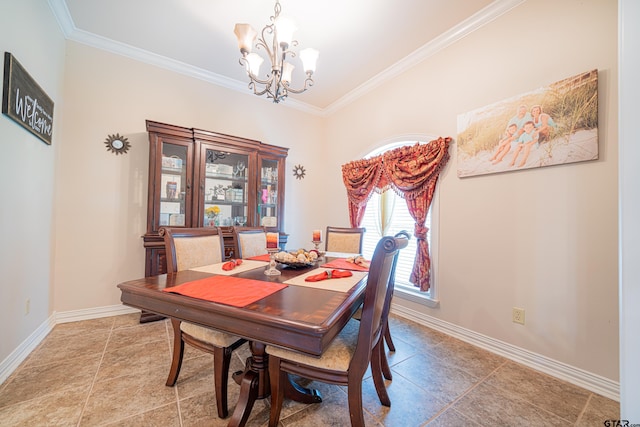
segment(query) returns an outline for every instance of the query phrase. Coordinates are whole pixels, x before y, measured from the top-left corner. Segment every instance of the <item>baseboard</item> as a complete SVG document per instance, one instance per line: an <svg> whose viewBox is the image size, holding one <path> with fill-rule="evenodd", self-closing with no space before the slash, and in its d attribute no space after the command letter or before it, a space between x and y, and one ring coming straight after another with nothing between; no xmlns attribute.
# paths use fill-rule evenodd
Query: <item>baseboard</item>
<svg viewBox="0 0 640 427"><path fill-rule="evenodd" d="M136 309L122 305L110 306L79 310L57 313L55 312L47 319L24 341L5 359L0 364L0 385L4 382L42 341L51 331L56 324L106 317L120 315L130 313L138 313L141 311Z"/></svg>
<svg viewBox="0 0 640 427"><path fill-rule="evenodd" d="M524 365L536 370L586 389L616 401L620 401L620 383L603 377L512 345L475 332L394 303L392 303L391 312L396 315L426 326Z"/></svg>
<svg viewBox="0 0 640 427"><path fill-rule="evenodd" d="M50 316L24 341L8 356L0 364L0 384L2 384L18 367L51 331L55 325L54 316Z"/></svg>
<svg viewBox="0 0 640 427"><path fill-rule="evenodd" d="M55 323L58 324L107 317L132 313L140 313L140 310L136 309L121 304L119 305L107 306L88 309L75 310L66 312L54 313L55 319Z"/></svg>

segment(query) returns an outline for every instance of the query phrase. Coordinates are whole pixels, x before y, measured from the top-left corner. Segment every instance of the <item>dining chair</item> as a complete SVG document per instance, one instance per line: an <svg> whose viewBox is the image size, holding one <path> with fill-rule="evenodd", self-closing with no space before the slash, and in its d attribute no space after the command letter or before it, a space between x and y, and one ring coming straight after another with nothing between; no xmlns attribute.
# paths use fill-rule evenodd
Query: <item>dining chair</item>
<svg viewBox="0 0 640 427"><path fill-rule="evenodd" d="M245 259L265 254L267 253L266 246L266 229L263 227L233 227L233 233L236 246L236 252L237 258Z"/></svg>
<svg viewBox="0 0 640 427"><path fill-rule="evenodd" d="M351 318L342 330L319 357L310 356L288 349L267 345L265 350L269 355L269 375L271 383L271 407L269 427L277 427L284 398L284 391L287 374L292 374L313 380L347 386L349 412L352 427L364 427L364 420L362 402L362 379L370 363L378 363L379 346L383 345L384 309L390 295L388 291L393 264L398 251L407 246L407 238L386 236L379 241L372 259L366 286L361 321ZM387 407L391 405L379 368L372 367L371 371L381 404Z"/></svg>
<svg viewBox="0 0 640 427"><path fill-rule="evenodd" d="M227 386L232 351L247 341L239 337L189 322L183 322L174 318L170 318L174 333L174 344L172 361L166 385L171 386L175 385L181 368L184 352L184 343L214 355L214 383L218 416L225 419L228 415ZM178 228L160 227L159 234L163 236L166 252L167 272L171 273L196 267L218 263L224 261L224 245L221 230L217 227L193 228Z"/></svg>
<svg viewBox="0 0 640 427"><path fill-rule="evenodd" d="M399 254L398 252L393 262L389 281L390 281L387 292L389 293L385 303L383 318L383 333L384 339L390 351L395 352L395 346L392 339L388 323L388 317L390 310L390 306L395 285L395 272ZM379 349L380 365L384 377L388 380L392 380L392 375L383 345L381 345ZM409 240L410 236L408 232L403 230L394 235L394 237L403 237ZM354 313L353 318L360 320L362 315L362 306Z"/></svg>
<svg viewBox="0 0 640 427"><path fill-rule="evenodd" d="M365 228L348 228L327 226L325 237L326 240L325 247L326 252L335 252L361 254L362 252L363 236L366 230Z"/></svg>

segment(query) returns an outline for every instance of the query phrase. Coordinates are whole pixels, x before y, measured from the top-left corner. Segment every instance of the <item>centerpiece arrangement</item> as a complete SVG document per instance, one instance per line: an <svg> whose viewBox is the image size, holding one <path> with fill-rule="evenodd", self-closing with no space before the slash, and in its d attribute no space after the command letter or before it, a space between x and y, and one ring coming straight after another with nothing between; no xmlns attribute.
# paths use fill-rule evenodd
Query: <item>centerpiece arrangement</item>
<svg viewBox="0 0 640 427"><path fill-rule="evenodd" d="M290 252L282 251L279 252L274 255L274 259L279 263L287 266L291 268L302 268L307 267L313 265L317 261L319 256L318 251L314 250L306 251L303 249L298 249L300 250Z"/></svg>

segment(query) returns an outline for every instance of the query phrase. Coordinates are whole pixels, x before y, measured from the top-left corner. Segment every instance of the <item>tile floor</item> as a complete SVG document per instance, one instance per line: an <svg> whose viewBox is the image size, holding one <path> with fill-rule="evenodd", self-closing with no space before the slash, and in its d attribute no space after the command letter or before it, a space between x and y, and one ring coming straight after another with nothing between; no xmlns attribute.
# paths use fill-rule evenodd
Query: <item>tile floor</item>
<svg viewBox="0 0 640 427"><path fill-rule="evenodd" d="M57 325L49 335L0 387L0 426L225 426L226 420L217 419L213 389L212 357L187 346L182 371L175 387L164 386L170 362L172 336L170 323L166 321L139 324L137 315L124 315ZM545 375L443 334L398 317L391 317L390 322L397 352L388 354L394 378L387 385L392 404L391 409L380 405L370 376L365 379L363 389L366 426L602 426L605 419L619 419L619 403ZM345 388L318 383L310 384L322 392L324 399L321 404L307 405L285 401L280 426L349 426ZM269 403L267 399L255 404L248 426L267 426ZM246 344L233 354L232 371L242 368L249 353ZM230 412L234 407L239 387L231 381L229 392Z"/></svg>

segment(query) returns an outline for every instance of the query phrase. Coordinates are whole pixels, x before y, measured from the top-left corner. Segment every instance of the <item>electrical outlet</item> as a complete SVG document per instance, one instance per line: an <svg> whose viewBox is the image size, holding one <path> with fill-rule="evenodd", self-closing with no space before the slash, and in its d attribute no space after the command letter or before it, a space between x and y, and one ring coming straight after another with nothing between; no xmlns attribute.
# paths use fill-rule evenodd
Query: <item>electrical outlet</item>
<svg viewBox="0 0 640 427"><path fill-rule="evenodd" d="M30 300L29 297L26 301L25 306L25 315L28 315L30 312Z"/></svg>
<svg viewBox="0 0 640 427"><path fill-rule="evenodd" d="M513 307L512 312L512 320L514 323L518 323L524 325L525 323L525 310L521 308Z"/></svg>

